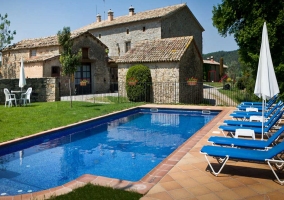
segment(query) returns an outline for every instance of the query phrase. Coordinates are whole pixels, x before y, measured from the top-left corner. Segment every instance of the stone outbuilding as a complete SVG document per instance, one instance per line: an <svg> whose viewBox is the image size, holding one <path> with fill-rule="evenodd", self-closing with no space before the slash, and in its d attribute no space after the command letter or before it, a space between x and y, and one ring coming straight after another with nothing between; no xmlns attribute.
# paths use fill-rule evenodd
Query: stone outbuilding
<svg viewBox="0 0 284 200"><path fill-rule="evenodd" d="M152 79L152 95L151 100L155 103L165 102L165 98L170 103L197 103L201 101L203 97L203 86L202 82L203 74L203 60L193 36L186 36L184 37L179 37L153 40L148 42L148 40L137 42L135 46L124 55L117 60L118 66L118 79L119 83L126 82L125 78L128 70L130 67L136 64L142 64L150 68ZM198 79L198 84L193 86L187 85L187 78L194 77ZM126 91L122 88L120 92Z"/></svg>
<svg viewBox="0 0 284 200"><path fill-rule="evenodd" d="M23 40L2 50L2 71L4 78L15 78L19 77L20 69L20 61L23 57L26 78L56 77L60 78L60 83L61 95L68 95L68 81L67 77L62 77L61 66L59 59L61 50L61 47L58 42L57 35L49 37ZM103 43L90 33L88 32L74 32L70 35L73 42L73 46L72 51L75 52L82 51L82 59L81 61L82 65L77 67L77 70L73 78L74 84L72 84L74 90L77 94L84 93L90 93L109 92L109 86L105 83L109 76L109 72L107 65L105 50L107 48ZM80 83L83 80L87 80L86 86L81 86Z"/></svg>

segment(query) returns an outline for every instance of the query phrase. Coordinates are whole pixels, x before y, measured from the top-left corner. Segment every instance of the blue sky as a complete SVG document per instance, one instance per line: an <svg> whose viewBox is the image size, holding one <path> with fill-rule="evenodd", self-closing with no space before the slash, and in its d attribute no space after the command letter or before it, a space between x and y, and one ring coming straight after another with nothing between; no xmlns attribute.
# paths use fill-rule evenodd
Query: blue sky
<svg viewBox="0 0 284 200"><path fill-rule="evenodd" d="M107 12L110 8L114 13L114 17L117 16L128 15L128 10L131 5L135 8L135 12L140 12L153 9L182 3L186 3L192 12L205 30L203 33L203 53L208 53L218 51L230 51L238 49L238 47L233 37L231 36L224 38L219 35L217 29L213 27L211 17L212 19L212 13L213 5L221 4L222 0L0 0L0 14L2 15L6 13L8 14L8 18L11 22L10 30L16 30L17 34L12 43L15 43L23 39L45 37L54 35L65 26L69 27L73 30L89 24L96 21L96 17L97 13L101 14L102 18L103 19L107 18Z"/></svg>

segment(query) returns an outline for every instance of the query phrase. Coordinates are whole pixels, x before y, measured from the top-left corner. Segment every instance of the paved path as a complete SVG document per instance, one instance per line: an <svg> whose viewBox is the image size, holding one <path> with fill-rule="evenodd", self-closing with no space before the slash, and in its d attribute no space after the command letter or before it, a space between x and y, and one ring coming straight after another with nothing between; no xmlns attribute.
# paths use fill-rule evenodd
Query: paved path
<svg viewBox="0 0 284 200"><path fill-rule="evenodd" d="M211 105L218 106L236 106L239 104L237 103L229 97L228 96L223 94L218 91L219 88L214 87L204 84L203 94L203 98L208 100L209 101Z"/></svg>

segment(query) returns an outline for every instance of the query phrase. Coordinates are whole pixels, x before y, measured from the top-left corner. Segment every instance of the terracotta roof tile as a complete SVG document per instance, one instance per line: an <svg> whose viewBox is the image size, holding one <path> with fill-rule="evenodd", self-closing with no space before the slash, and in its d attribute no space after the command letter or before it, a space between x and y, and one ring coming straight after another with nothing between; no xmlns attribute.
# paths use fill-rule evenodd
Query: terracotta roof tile
<svg viewBox="0 0 284 200"><path fill-rule="evenodd" d="M139 12L132 16L126 15L128 16L113 17L115 18L111 21L106 20L104 21L98 22L94 22L88 25L74 31L90 30L93 29L106 27L116 25L132 22L140 21L145 20L151 19L164 17L181 8L186 7L186 4L177 4L179 5L175 5L146 11L140 12Z"/></svg>
<svg viewBox="0 0 284 200"><path fill-rule="evenodd" d="M220 63L213 60L214 61L208 60L203 60L203 63L206 64L216 65L220 65ZM223 68L228 68L228 66L227 65L223 65Z"/></svg>
<svg viewBox="0 0 284 200"><path fill-rule="evenodd" d="M220 63L213 60L203 60L204 63L209 64L216 65L220 65Z"/></svg>
<svg viewBox="0 0 284 200"><path fill-rule="evenodd" d="M179 61L186 50L191 43L193 39L193 36L187 36L183 37L179 37L162 39L158 39L149 41L147 40L139 42L123 56L119 57L121 58L117 60L117 63L148 62L158 62Z"/></svg>
<svg viewBox="0 0 284 200"><path fill-rule="evenodd" d="M57 46L59 45L57 37L57 35L53 35L53 36L38 38L22 40L19 42L13 45L11 45L7 47L4 49L2 50L17 49L33 48L40 47ZM81 34L85 33L87 32L80 31L82 32L76 31L78 32L72 32L71 34L71 38L73 38L77 37Z"/></svg>
<svg viewBox="0 0 284 200"><path fill-rule="evenodd" d="M107 20L105 21L99 22L95 22L93 23L76 30L72 31L71 36L73 38L78 36L83 33L85 33L89 30L97 28L107 27L109 26L132 22L145 20L157 18L165 17L176 11L185 7L186 7L186 4L177 4L179 5L175 5L146 11L137 13L135 15L131 16L125 16L115 17L112 22ZM57 35L52 36L39 38L23 40L13 45L9 46L2 50L16 49L33 48L40 47L55 46L59 45L57 39Z"/></svg>

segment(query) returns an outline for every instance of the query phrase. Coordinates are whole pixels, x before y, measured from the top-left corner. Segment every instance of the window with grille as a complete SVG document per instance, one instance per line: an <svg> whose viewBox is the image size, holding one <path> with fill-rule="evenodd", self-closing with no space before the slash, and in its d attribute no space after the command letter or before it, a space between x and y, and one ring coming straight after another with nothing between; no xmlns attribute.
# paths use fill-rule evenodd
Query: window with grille
<svg viewBox="0 0 284 200"><path fill-rule="evenodd" d="M36 49L32 49L30 52L30 57L35 57L37 53Z"/></svg>

